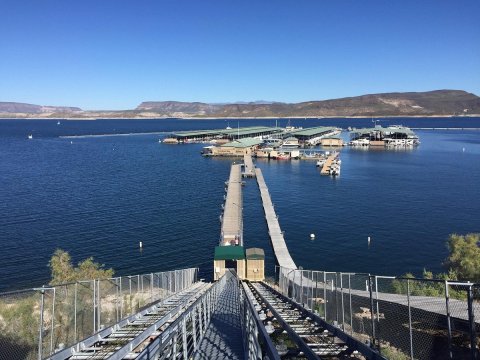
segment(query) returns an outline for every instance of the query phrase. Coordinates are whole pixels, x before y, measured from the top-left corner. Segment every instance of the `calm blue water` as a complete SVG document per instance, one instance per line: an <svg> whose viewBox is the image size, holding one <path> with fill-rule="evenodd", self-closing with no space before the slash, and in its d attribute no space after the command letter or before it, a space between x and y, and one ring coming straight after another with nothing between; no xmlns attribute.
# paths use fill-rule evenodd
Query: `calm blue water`
<svg viewBox="0 0 480 360"><path fill-rule="evenodd" d="M47 283L49 276L48 261L56 247L69 251L76 262L90 256L109 267L113 267L119 275L166 270L182 267L200 266L205 277L211 274L213 249L219 238L219 218L224 191L223 183L228 177L231 160L200 157L201 144L171 145L158 144L158 134L64 139L58 136L145 132L153 132L226 127L226 120L128 120L62 121L61 126L50 120L0 120L0 133L0 290L19 288ZM480 232L480 131L417 131L423 144L411 151L368 151L346 148L341 151L342 173L340 178L321 177L313 161L278 162L257 161L262 169L294 260L305 268L398 275L409 271L419 274L425 268L442 272L441 264L447 254L445 243L449 233ZM254 180L248 180L244 189L245 245L263 247L266 251L268 272L273 273L274 261L257 186ZM457 119L394 119L383 124L402 124L414 127L480 127L480 119L461 118ZM294 126L338 125L345 128L349 126L372 126L369 119L324 119L320 120L291 120ZM240 120L239 125L275 125L275 120ZM138 249L138 241L144 241L144 251ZM367 248L367 235L372 237L371 247ZM26 140L28 133L33 133L34 140ZM316 233L316 240L310 240L309 233ZM230 126L237 126L237 121L230 121Z"/></svg>

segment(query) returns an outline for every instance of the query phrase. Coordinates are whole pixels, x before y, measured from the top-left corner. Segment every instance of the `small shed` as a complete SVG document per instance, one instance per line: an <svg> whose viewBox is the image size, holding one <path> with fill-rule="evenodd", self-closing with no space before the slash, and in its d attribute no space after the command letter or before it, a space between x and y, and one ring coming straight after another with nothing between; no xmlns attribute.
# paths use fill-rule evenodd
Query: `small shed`
<svg viewBox="0 0 480 360"><path fill-rule="evenodd" d="M237 274L240 279L245 279L245 252L243 246L215 246L214 263L214 280L217 280L221 278L225 272L225 268L233 268L236 270Z"/></svg>
<svg viewBox="0 0 480 360"><path fill-rule="evenodd" d="M321 145L324 146L343 146L343 141L341 138L337 137L326 137L321 139Z"/></svg>
<svg viewBox="0 0 480 360"><path fill-rule="evenodd" d="M250 281L263 281L265 278L264 271L264 267L265 257L264 250L260 248L250 248L246 250L246 260L247 274L246 278Z"/></svg>

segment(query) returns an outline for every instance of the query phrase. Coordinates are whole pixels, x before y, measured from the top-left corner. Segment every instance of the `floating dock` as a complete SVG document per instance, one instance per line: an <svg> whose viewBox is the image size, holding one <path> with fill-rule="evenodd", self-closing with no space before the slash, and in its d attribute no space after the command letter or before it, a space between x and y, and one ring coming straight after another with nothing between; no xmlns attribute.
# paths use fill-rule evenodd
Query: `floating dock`
<svg viewBox="0 0 480 360"><path fill-rule="evenodd" d="M338 153L334 153L329 156L325 162L321 170L321 175L330 175L330 169L334 160L338 157L339 154Z"/></svg>
<svg viewBox="0 0 480 360"><path fill-rule="evenodd" d="M221 245L238 245L243 246L243 216L242 212L243 208L242 197L242 189L241 164L233 164L231 168L229 180L226 182L227 192L225 199L224 214L223 212L221 231Z"/></svg>
<svg viewBox="0 0 480 360"><path fill-rule="evenodd" d="M273 205L261 169L255 167L255 172L262 200L266 219L272 244L277 261L280 266L291 269L297 269L296 265L291 257L284 239L283 233L280 227L277 216L274 210Z"/></svg>
<svg viewBox="0 0 480 360"><path fill-rule="evenodd" d="M253 163L253 161L251 155L244 155L243 174L242 172L243 177L255 177L255 169Z"/></svg>

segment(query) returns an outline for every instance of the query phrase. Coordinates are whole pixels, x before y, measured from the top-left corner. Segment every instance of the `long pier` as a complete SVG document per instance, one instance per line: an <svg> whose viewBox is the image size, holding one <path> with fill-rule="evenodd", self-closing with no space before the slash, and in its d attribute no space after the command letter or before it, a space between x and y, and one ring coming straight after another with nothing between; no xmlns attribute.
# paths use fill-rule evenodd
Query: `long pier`
<svg viewBox="0 0 480 360"><path fill-rule="evenodd" d="M221 234L221 245L238 245L243 246L243 216L242 187L241 164L233 164L231 168L229 180L226 182L227 192L225 199L224 211L222 219Z"/></svg>
<svg viewBox="0 0 480 360"><path fill-rule="evenodd" d="M243 177L255 177L255 171L252 158L251 155L244 155L243 174L242 172Z"/></svg>
<svg viewBox="0 0 480 360"><path fill-rule="evenodd" d="M282 233L268 190L261 169L255 167L255 172L263 204L266 219L272 244L277 261L279 265L291 269L298 269L289 252Z"/></svg>

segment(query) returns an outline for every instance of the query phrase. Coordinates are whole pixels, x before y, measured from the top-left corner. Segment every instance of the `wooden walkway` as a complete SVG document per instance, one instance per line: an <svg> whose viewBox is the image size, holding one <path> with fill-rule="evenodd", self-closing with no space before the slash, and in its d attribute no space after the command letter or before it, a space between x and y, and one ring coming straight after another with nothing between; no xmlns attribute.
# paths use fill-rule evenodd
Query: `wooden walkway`
<svg viewBox="0 0 480 360"><path fill-rule="evenodd" d="M237 360L245 359L243 344L243 337L241 323L240 300L240 291L237 282L237 278L228 271L225 276L228 276L224 290L219 295L215 312L212 315L210 323L207 328L204 336L195 355L195 360L228 359Z"/></svg>
<svg viewBox="0 0 480 360"><path fill-rule="evenodd" d="M232 164L229 179L226 185L228 185L222 220L221 233L222 245L227 245L225 244L234 245L238 240L238 245L243 246L243 216L242 212L243 208L242 197L242 189L241 164Z"/></svg>
<svg viewBox="0 0 480 360"><path fill-rule="evenodd" d="M296 265L291 257L286 244L276 215L273 206L261 169L256 168L255 171L258 184L263 204L266 219L273 248L278 264L281 266L292 269L297 269Z"/></svg>
<svg viewBox="0 0 480 360"><path fill-rule="evenodd" d="M328 157L323 166L321 171L321 175L329 175L330 173L330 168L332 164L333 161L338 157L338 153L333 153L335 154L332 154Z"/></svg>
<svg viewBox="0 0 480 360"><path fill-rule="evenodd" d="M251 155L244 155L244 163L243 167L244 167L243 173L243 177L255 177L255 169L253 163L253 161Z"/></svg>

